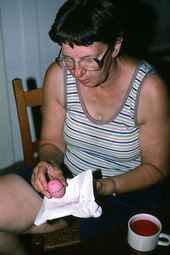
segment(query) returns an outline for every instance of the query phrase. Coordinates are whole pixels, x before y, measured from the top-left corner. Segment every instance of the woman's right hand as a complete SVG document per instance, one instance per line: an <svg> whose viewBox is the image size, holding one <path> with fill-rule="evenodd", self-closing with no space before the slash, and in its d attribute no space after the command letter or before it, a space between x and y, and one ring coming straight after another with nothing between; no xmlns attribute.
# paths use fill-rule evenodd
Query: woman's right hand
<svg viewBox="0 0 170 255"><path fill-rule="evenodd" d="M66 188L67 184L65 178L62 171L58 166L49 164L45 161L40 161L36 167L34 168L33 173L31 178L31 182L32 184L35 189L36 190L41 193L48 198L51 198L51 196L49 192L48 191L47 184L48 186L48 181L54 179L59 179L63 184Z"/></svg>

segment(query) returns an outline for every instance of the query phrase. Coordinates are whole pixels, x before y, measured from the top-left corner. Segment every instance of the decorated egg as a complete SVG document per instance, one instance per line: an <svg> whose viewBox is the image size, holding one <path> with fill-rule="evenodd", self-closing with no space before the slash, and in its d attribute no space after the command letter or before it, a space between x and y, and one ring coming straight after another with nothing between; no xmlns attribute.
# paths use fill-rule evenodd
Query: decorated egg
<svg viewBox="0 0 170 255"><path fill-rule="evenodd" d="M55 198L59 198L63 197L63 196L65 192L65 188L60 180L55 180L57 179L53 180L52 180L48 182L48 191L51 195L51 196Z"/></svg>

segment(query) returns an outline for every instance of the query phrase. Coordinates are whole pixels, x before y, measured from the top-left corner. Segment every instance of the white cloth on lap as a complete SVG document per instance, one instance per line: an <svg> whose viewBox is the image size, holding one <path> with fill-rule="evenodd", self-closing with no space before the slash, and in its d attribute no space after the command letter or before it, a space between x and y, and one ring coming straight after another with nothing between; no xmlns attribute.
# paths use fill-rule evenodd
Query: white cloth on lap
<svg viewBox="0 0 170 255"><path fill-rule="evenodd" d="M71 215L78 217L86 218L93 217L98 217L102 214L102 210L100 206L95 202L93 187L93 178L91 170L87 170L72 179L67 179L68 186L66 188L65 195L61 198L53 198L49 199L45 196L43 200L42 206L36 218L34 223L39 226L49 220Z"/></svg>

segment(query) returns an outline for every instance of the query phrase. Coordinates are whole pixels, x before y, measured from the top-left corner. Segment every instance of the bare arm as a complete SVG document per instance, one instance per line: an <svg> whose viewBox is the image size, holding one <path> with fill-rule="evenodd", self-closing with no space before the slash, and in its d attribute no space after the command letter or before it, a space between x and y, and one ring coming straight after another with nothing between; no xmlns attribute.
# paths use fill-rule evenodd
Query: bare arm
<svg viewBox="0 0 170 255"><path fill-rule="evenodd" d="M140 97L137 115L137 120L140 127L139 134L139 138L141 153L141 165L134 169L124 174L118 176L112 177L116 182L119 193L125 193L148 188L161 182L167 177L170 171L169 165L170 165L169 155L170 147L170 112L169 99L168 92L164 83L160 77L156 74L152 74L144 82ZM105 195L112 194L114 190L114 183L108 179L101 179L97 185L98 193Z"/></svg>
<svg viewBox="0 0 170 255"><path fill-rule="evenodd" d="M32 176L32 183L36 190L41 192L48 197L51 197L47 191L47 185L46 174L50 178L57 178L61 180L66 187L66 183L61 168L61 164L62 164L66 147L63 136L63 129L65 117L66 112L64 108L64 79L63 72L54 62L49 68L45 76L44 83L44 90L43 88L44 95L44 99L42 119L41 137L40 141L39 154L40 163L35 167L34 172ZM49 162L52 166L55 171L51 171L47 162Z"/></svg>

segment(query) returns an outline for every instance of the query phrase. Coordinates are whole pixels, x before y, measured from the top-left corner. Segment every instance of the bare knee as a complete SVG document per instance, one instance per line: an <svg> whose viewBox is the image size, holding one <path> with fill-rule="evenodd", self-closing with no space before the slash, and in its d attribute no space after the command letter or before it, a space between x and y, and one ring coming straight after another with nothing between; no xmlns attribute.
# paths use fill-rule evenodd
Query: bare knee
<svg viewBox="0 0 170 255"><path fill-rule="evenodd" d="M0 211L0 231L16 233L20 233L33 226L36 216L40 208L42 203L42 199L32 187L23 179L17 175L10 174L12 175L0 176L0 192L1 196Z"/></svg>

